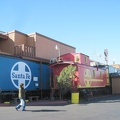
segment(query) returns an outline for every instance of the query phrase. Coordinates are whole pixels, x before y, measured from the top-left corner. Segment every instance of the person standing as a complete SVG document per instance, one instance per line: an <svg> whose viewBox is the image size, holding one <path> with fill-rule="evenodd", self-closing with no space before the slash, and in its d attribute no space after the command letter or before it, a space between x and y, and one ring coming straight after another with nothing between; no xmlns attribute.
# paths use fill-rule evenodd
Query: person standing
<svg viewBox="0 0 120 120"><path fill-rule="evenodd" d="M19 103L15 108L18 112L18 108L19 110L22 106L22 111L25 111L25 93L24 84L22 83L21 82L18 95L20 101L20 105Z"/></svg>

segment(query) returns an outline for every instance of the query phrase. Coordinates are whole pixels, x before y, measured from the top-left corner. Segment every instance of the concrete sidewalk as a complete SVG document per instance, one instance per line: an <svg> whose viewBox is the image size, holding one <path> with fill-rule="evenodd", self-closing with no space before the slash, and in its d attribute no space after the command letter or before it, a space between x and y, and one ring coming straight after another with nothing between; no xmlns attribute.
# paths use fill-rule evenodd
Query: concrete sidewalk
<svg viewBox="0 0 120 120"><path fill-rule="evenodd" d="M61 106L66 105L71 103L67 101L64 101L60 100L62 101L58 100L53 101L47 100L39 100L37 101L28 102L27 101L26 106L57 106L55 105L59 106L57 105ZM7 102L5 103L0 103L0 106L17 106L15 105L19 104L19 102L17 103L11 103Z"/></svg>
<svg viewBox="0 0 120 120"><path fill-rule="evenodd" d="M47 100L40 100L36 101L28 102L27 101L26 106L59 106L57 105L61 106L71 104L71 100L57 100L53 101ZM80 104L86 104L98 102L104 100L109 100L120 99L120 95L107 95L103 96L98 96L90 98L88 99L90 100L80 99L79 105ZM17 106L15 105L19 104L19 102L17 103L9 103L5 102L7 103L0 103L0 106Z"/></svg>
<svg viewBox="0 0 120 120"><path fill-rule="evenodd" d="M0 119L3 120L19 120L23 119L28 120L34 120L32 119L39 120L63 120L67 119L72 120L109 120L120 120L120 96L105 96L107 97L98 98L83 102L82 100L80 104L68 104L64 105L60 104L52 105L52 104L48 106L47 104L42 106L42 104L45 104L45 102L36 106L37 105L30 105L26 106L26 111L21 111L21 109L18 111L15 110L15 106L3 107L1 105L0 110Z"/></svg>

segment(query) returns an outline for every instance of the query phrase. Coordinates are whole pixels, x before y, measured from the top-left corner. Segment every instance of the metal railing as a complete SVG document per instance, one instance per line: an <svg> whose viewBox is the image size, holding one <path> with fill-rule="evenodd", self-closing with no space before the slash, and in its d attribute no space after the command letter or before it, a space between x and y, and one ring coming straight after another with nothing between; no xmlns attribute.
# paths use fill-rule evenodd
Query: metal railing
<svg viewBox="0 0 120 120"><path fill-rule="evenodd" d="M35 57L35 47L26 45L24 44L16 46L14 48L14 53L16 56L20 56L31 57Z"/></svg>

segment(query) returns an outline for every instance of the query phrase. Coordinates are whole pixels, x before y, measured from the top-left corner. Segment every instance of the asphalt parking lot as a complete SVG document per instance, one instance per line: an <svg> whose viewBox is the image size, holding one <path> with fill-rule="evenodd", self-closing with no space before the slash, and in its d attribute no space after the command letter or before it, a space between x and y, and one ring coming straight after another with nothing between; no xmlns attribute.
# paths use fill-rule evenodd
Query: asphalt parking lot
<svg viewBox="0 0 120 120"><path fill-rule="evenodd" d="M26 111L20 111L22 110L17 111L15 110L15 106L1 106L0 109L0 119L3 120L22 120L20 119L29 120L34 120L32 119L39 120L63 120L67 119L72 120L120 120L120 96L118 95L113 95L115 96L109 95L111 96L100 97L91 99L88 101L81 101L80 104L75 104L67 103L67 102L63 104L63 103L57 105L57 104L53 105L54 101L53 103L52 101L52 105L49 101L49 106L46 101L46 105L42 103L37 105L33 104L26 106Z"/></svg>

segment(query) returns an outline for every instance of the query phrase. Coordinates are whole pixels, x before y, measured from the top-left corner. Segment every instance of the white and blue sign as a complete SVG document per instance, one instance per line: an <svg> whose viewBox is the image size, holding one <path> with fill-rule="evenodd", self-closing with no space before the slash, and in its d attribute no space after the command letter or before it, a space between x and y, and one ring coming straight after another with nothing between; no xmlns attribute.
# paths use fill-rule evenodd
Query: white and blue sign
<svg viewBox="0 0 120 120"><path fill-rule="evenodd" d="M24 84L24 88L27 88L30 84L32 76L30 67L25 63L23 62L18 62L14 64L11 70L11 80L14 86L19 89L20 84L23 83Z"/></svg>
<svg viewBox="0 0 120 120"><path fill-rule="evenodd" d="M5 91L15 91L19 89L21 83L25 84L24 85L24 88L27 90L34 90L39 89L40 85L40 64L36 62L31 61L22 59L16 57L12 57L3 55L0 55L0 90Z"/></svg>

